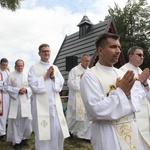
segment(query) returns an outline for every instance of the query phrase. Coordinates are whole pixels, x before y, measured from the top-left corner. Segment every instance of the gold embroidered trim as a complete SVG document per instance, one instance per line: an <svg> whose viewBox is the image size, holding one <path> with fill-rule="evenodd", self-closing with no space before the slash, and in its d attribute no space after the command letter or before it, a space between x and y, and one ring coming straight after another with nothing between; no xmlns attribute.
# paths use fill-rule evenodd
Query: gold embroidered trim
<svg viewBox="0 0 150 150"><path fill-rule="evenodd" d="M45 128L48 124L49 123L45 121L47 120L43 120L41 123L41 127L42 126Z"/></svg>
<svg viewBox="0 0 150 150"><path fill-rule="evenodd" d="M115 85L109 85L110 91L109 89L108 93L105 94L108 96L109 96L109 94L111 91L116 89Z"/></svg>

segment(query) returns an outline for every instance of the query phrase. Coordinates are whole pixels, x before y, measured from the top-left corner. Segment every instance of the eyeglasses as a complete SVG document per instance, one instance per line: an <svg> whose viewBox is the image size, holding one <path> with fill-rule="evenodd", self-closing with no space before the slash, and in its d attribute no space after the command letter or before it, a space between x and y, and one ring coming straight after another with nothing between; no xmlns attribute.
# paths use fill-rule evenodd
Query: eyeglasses
<svg viewBox="0 0 150 150"><path fill-rule="evenodd" d="M44 53L49 53L51 51L47 50L44 50L40 52Z"/></svg>
<svg viewBox="0 0 150 150"><path fill-rule="evenodd" d="M138 55L140 57L144 57L144 54L139 53L135 54Z"/></svg>

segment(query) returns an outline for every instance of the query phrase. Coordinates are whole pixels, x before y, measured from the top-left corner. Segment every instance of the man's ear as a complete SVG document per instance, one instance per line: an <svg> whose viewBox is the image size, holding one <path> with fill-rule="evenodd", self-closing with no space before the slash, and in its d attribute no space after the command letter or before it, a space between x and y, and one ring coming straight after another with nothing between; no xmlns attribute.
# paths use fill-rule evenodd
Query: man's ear
<svg viewBox="0 0 150 150"><path fill-rule="evenodd" d="M102 52L102 48L100 47L98 47L98 54L100 54L101 56Z"/></svg>
<svg viewBox="0 0 150 150"><path fill-rule="evenodd" d="M131 57L134 55L130 54L129 54L128 58L129 60L133 58Z"/></svg>

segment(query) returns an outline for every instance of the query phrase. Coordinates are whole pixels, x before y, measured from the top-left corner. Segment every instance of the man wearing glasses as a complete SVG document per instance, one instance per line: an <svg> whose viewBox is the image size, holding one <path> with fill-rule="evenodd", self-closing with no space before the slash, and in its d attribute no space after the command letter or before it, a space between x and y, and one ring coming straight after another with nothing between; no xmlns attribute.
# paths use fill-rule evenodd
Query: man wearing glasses
<svg viewBox="0 0 150 150"><path fill-rule="evenodd" d="M32 108L33 124L33 128L35 135L35 149L38 150L55 150L57 149L62 150L63 148L64 138L68 137L69 133L66 121L63 113L62 104L60 99L59 92L61 92L63 86L64 80L57 66L53 65L51 61L49 60L51 55L50 46L47 44L42 44L39 46L39 50L38 54L40 57L40 61L36 64L31 67L29 71L28 78L29 85L30 85L33 93Z"/></svg>
<svg viewBox="0 0 150 150"><path fill-rule="evenodd" d="M128 70L133 70L135 74L135 77L140 81L142 86L146 93L146 96L143 101L142 108L140 112L136 113L136 121L140 132L144 140L149 147L150 145L150 83L149 78L150 72L149 68L145 68L143 71L138 67L143 64L144 59L144 55L143 51L144 51L141 47L137 46L134 46L129 49L127 54L129 59L129 62L122 66L120 69L126 72ZM145 77L145 80L141 80L141 77Z"/></svg>

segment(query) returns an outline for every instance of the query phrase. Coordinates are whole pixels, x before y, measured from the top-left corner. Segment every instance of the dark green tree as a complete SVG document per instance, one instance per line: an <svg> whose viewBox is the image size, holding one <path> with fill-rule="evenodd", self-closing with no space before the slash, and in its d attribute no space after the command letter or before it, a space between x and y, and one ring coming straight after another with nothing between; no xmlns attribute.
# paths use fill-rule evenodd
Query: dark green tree
<svg viewBox="0 0 150 150"><path fill-rule="evenodd" d="M24 0L0 0L0 4L2 8L10 9L10 10L14 11L20 7L20 2Z"/></svg>
<svg viewBox="0 0 150 150"><path fill-rule="evenodd" d="M123 10L115 3L115 7L113 8L109 8L108 13L109 11L109 15L105 17L105 20L111 17L113 18L119 35L120 35L120 40L123 52L126 62L128 61L127 54L127 52L130 47L138 45L144 49L145 57L144 63L142 64L141 68L149 67L150 69L150 6L148 6L148 4L146 0L138 0L138 2L135 2L135 0L128 0Z"/></svg>

